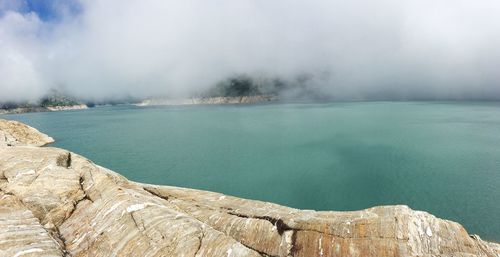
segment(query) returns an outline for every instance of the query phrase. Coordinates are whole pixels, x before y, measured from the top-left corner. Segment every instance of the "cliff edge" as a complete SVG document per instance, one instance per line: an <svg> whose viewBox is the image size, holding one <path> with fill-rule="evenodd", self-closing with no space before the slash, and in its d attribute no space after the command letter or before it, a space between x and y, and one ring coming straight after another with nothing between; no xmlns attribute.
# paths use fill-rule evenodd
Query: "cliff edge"
<svg viewBox="0 0 500 257"><path fill-rule="evenodd" d="M406 206L382 206L359 211L345 212L299 210L270 203L243 199L205 191L173 187L142 184L129 181L118 174L95 164L83 157L63 149L39 146L52 142L51 138L21 123L0 120L0 147L0 256L231 256L361 256L365 257L400 256L477 256L500 257L500 244L483 241L477 236L470 236L460 224L438 218L426 212L412 210Z"/></svg>

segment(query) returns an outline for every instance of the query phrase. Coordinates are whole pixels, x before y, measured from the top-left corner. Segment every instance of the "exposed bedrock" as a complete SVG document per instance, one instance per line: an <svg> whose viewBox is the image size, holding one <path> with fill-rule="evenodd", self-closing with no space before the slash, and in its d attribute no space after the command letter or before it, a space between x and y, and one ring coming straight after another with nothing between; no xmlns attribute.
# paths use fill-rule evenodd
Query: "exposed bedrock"
<svg viewBox="0 0 500 257"><path fill-rule="evenodd" d="M323 212L300 210L264 202L243 199L205 191L173 187L141 184L129 181L118 174L95 164L83 157L62 149L46 147L26 146L0 146L0 256L213 256L431 256L481 256L500 257L500 245L484 241L477 236L470 236L460 224L438 218L425 212L415 211L405 206L382 206L359 211L345 212ZM19 142L25 142L16 136L26 134L7 132ZM26 130L43 138L49 138L35 130ZM0 133L4 132L0 121Z"/></svg>
<svg viewBox="0 0 500 257"><path fill-rule="evenodd" d="M52 138L46 135L31 127L19 122L0 119L0 147L5 146L42 146L55 142Z"/></svg>

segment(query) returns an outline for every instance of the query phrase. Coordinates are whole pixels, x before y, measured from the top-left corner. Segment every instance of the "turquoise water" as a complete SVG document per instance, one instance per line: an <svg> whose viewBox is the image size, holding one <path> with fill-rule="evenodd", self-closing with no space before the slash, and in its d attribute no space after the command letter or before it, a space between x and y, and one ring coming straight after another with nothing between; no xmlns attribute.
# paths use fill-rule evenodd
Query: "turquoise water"
<svg viewBox="0 0 500 257"><path fill-rule="evenodd" d="M470 233L476 233L487 239L500 241L500 103L363 102L359 103L281 104L238 106L208 106L141 108L129 106L95 108L90 110L14 115L7 115L3 118L21 120L56 138L55 146L65 148L81 154L104 166L119 172L130 179L143 182L204 189L247 198L269 201L298 208L324 210L356 210L376 205L405 204L415 209L428 211L437 216L461 222Z"/></svg>

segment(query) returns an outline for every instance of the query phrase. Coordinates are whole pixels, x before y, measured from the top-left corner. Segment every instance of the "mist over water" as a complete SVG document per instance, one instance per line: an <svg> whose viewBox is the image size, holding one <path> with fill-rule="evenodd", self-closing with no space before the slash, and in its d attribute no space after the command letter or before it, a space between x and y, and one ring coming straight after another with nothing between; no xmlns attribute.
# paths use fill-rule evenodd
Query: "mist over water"
<svg viewBox="0 0 500 257"><path fill-rule="evenodd" d="M247 74L254 77L279 78L290 83L305 75L309 78L302 87L282 94L299 96L303 94L345 100L383 99L390 100L413 99L500 99L500 2L495 0L472 1L432 0L396 1L392 0L364 1L314 0L310 1L286 0L197 1L149 0L44 1L42 11L33 8L33 1L0 0L0 101L31 100L41 97L52 87L82 98L99 100L108 98L169 96L182 97L208 89L219 81L236 74Z"/></svg>

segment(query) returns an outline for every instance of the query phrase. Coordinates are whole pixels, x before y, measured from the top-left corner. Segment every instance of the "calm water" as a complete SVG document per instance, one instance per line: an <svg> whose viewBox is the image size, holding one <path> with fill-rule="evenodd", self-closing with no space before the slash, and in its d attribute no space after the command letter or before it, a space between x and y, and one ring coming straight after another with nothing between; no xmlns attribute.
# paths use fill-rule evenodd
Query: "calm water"
<svg viewBox="0 0 500 257"><path fill-rule="evenodd" d="M487 239L500 241L500 103L472 103L377 102L373 103L285 104L274 105L140 108L129 106L96 108L91 110L15 115L8 115L3 118L20 120L40 129L57 139L55 145L81 154L104 166L119 172L130 179L150 183L171 185L209 190L247 198L264 200L300 208L323 210L355 210L383 204L405 204L415 209L426 210L438 216L460 222L472 233L477 233Z"/></svg>

